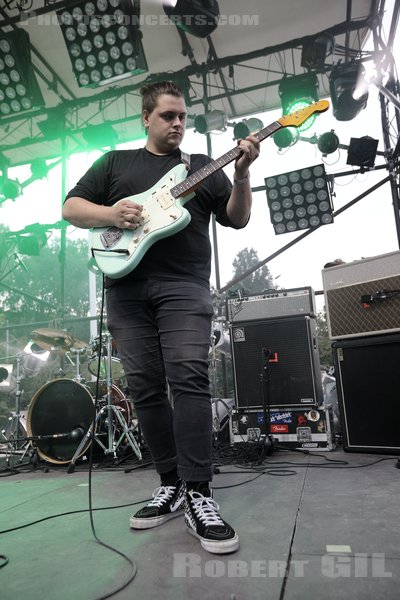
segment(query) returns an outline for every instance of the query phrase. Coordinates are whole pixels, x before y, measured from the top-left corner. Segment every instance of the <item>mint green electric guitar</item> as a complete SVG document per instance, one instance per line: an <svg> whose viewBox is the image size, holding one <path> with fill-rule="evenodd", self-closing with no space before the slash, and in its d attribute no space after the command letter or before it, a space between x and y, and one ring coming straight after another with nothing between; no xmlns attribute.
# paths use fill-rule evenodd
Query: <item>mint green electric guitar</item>
<svg viewBox="0 0 400 600"><path fill-rule="evenodd" d="M190 221L191 217L184 204L194 196L194 192L206 178L236 159L240 154L240 150L237 146L219 158L212 161L188 177L186 167L183 162L172 169L150 189L143 193L125 198L143 206L142 217L137 230L122 229L112 226L91 229L90 244L92 254L100 270L109 277L119 279L135 269L147 251L156 241L173 235L183 229ZM312 114L324 112L329 108L329 101L323 100L314 103L307 107L281 118L254 134L258 141L262 141L283 127L302 125Z"/></svg>

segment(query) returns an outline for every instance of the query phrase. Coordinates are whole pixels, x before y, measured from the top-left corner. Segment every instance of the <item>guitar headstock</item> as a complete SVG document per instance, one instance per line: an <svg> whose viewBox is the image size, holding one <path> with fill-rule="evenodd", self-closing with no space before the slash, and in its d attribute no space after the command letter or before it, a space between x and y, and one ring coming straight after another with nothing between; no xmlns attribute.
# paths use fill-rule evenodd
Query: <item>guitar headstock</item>
<svg viewBox="0 0 400 600"><path fill-rule="evenodd" d="M306 120L314 114L319 113L325 112L330 106L328 100L322 100L313 103L309 106L282 117L277 120L283 127L293 126L291 127L298 127L302 125Z"/></svg>

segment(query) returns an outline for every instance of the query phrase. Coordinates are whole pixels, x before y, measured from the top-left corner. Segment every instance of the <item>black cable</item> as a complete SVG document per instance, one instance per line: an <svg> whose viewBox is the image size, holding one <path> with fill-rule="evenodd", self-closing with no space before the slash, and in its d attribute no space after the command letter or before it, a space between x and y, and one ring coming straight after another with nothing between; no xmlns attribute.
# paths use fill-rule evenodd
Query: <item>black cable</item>
<svg viewBox="0 0 400 600"><path fill-rule="evenodd" d="M82 509L60 513L58 513L41 518L34 521L5 530L0 531L0 535L13 532L53 519L61 517L75 514L79 514L89 512L89 508L85 509ZM93 512L108 510L112 510L121 508L125 508L131 506L135 506L139 504L142 504L151 500L149 497L148 499L136 501L136 502L120 505L103 507L93 508L92 509Z"/></svg>
<svg viewBox="0 0 400 600"><path fill-rule="evenodd" d="M137 573L137 569L136 565L126 554L101 540L97 535L95 528L93 516L92 495L92 464L95 426L94 425L98 408L99 384L101 360L102 346L103 319L104 313L105 285L105 276L103 273L102 284L102 291L100 313L100 320L99 325L100 329L99 344L99 358L97 368L96 395L95 404L95 413L91 436L92 443L91 444L89 454L88 491L89 516L92 533L96 541L102 546L120 556L131 566L131 572L127 580L113 591L96 599L97 600L105 600L113 596L127 587L133 580Z"/></svg>
<svg viewBox="0 0 400 600"><path fill-rule="evenodd" d="M8 557L7 557L4 555L0 554L0 569L7 565L9 561Z"/></svg>

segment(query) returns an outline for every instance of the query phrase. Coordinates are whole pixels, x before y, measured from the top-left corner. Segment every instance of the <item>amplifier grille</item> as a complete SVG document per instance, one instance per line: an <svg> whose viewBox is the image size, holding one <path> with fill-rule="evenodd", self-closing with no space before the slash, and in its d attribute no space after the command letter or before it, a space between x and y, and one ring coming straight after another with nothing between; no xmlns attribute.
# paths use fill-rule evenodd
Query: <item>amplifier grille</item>
<svg viewBox="0 0 400 600"><path fill-rule="evenodd" d="M361 296L375 294L378 290L391 289L400 289L400 275L362 283L351 286L328 290L326 296L328 311L328 328L331 339L338 339L346 337L400 331L400 293L385 300L375 302L368 308L364 308L361 303Z"/></svg>

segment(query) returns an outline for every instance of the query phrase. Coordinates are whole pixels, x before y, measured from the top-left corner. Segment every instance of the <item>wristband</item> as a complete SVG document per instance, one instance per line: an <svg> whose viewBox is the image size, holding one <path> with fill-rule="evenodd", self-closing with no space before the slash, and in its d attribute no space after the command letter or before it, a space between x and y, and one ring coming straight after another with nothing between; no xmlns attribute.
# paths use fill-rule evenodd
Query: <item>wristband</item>
<svg viewBox="0 0 400 600"><path fill-rule="evenodd" d="M249 182L249 172L246 176L240 179L238 179L234 177L234 183L235 183L240 186L241 185L245 184L248 180Z"/></svg>

